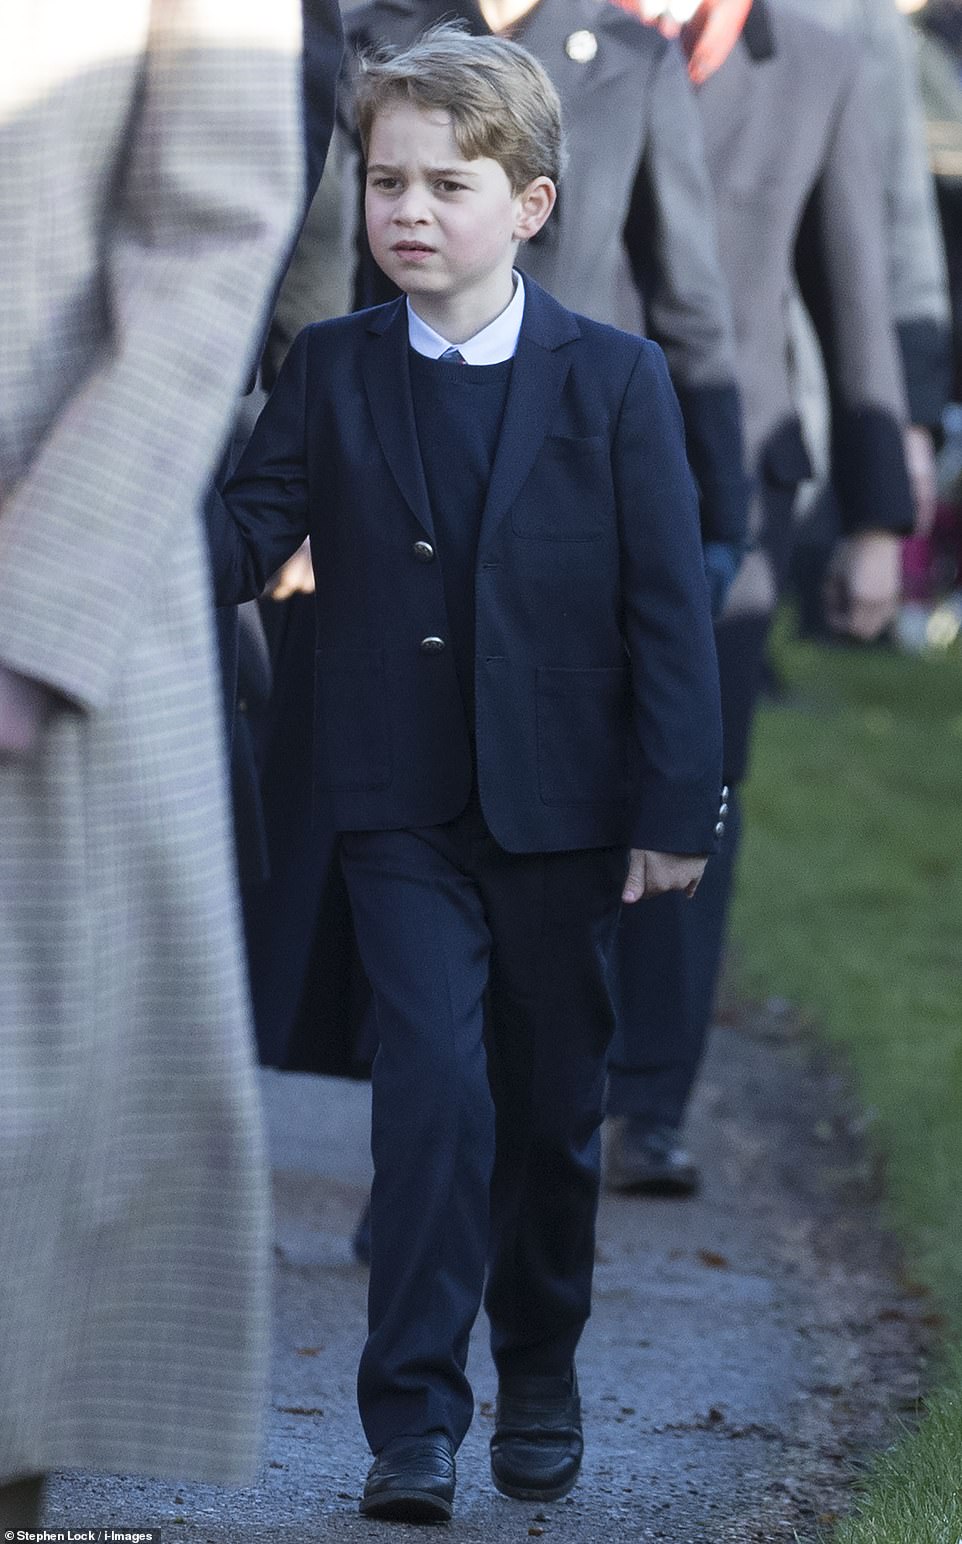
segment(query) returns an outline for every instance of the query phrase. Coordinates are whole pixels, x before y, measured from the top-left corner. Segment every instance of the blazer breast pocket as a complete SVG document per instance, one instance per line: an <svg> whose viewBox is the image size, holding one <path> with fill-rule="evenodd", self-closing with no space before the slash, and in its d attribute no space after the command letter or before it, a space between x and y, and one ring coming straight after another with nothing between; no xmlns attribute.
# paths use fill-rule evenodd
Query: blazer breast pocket
<svg viewBox="0 0 962 1544"><path fill-rule="evenodd" d="M531 473L512 510L511 525L515 536L537 540L587 542L600 539L614 515L614 494L608 437L599 435L584 437L547 436L543 442Z"/></svg>
<svg viewBox="0 0 962 1544"><path fill-rule="evenodd" d="M542 803L569 804L625 801L631 784L627 745L630 725L631 687L630 668L626 665L613 667L564 668L540 667L537 671L536 703L539 787Z"/></svg>
<svg viewBox="0 0 962 1544"><path fill-rule="evenodd" d="M337 791L381 790L391 783L393 770L383 649L359 650L338 648L316 650L315 713L316 754L322 787Z"/></svg>

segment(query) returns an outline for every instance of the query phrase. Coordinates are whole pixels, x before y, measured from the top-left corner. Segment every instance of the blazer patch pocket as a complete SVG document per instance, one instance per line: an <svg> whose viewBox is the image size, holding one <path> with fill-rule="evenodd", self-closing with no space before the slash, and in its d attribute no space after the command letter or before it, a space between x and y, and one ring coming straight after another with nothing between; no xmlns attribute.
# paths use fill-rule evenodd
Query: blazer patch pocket
<svg viewBox="0 0 962 1544"><path fill-rule="evenodd" d="M630 671L627 666L571 669L544 667L537 669L537 724L539 788L542 802L564 804L625 801L629 791L628 736L630 721Z"/></svg>
<svg viewBox="0 0 962 1544"><path fill-rule="evenodd" d="M614 520L614 493L610 462L610 444L605 436L573 437L549 436L542 442L529 485L537 488L537 499L526 497L525 488L520 493L511 514L511 524L515 535L528 539L583 542L601 539L607 522Z"/></svg>
<svg viewBox="0 0 962 1544"><path fill-rule="evenodd" d="M315 713L316 762L327 771L319 778L325 788L344 791L387 788L393 778L387 696L383 650L357 650L333 648L316 650Z"/></svg>

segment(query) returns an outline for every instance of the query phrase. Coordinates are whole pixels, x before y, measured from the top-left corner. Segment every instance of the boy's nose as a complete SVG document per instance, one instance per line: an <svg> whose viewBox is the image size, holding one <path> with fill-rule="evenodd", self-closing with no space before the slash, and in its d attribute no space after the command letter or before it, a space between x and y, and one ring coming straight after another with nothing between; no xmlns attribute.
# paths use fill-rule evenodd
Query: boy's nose
<svg viewBox="0 0 962 1544"><path fill-rule="evenodd" d="M429 214L426 200L421 192L415 189L407 189L394 204L394 222L406 225L425 223L429 218Z"/></svg>

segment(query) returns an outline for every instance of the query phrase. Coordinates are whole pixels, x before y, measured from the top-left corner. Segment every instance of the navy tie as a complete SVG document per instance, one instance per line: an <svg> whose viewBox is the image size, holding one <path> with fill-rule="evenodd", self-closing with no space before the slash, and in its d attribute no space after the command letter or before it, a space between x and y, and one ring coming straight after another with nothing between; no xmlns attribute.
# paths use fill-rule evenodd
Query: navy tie
<svg viewBox="0 0 962 1544"><path fill-rule="evenodd" d="M454 346L450 346L441 353L440 359L462 363L466 362L458 348Z"/></svg>

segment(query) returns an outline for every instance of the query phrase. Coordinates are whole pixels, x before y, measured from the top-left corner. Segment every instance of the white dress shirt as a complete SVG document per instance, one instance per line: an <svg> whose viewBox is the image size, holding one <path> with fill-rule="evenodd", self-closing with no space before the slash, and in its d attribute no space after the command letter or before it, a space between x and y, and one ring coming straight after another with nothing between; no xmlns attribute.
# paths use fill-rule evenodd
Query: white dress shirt
<svg viewBox="0 0 962 1544"><path fill-rule="evenodd" d="M437 359L448 349L456 346L465 363L472 365L491 365L510 360L515 354L522 324L525 299L524 285L521 274L514 270L515 290L511 300L503 312L470 339L454 345L435 331L413 309L409 297L407 301L409 343L415 351L429 358Z"/></svg>

